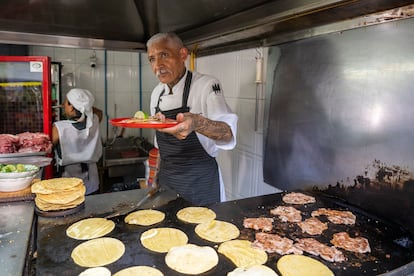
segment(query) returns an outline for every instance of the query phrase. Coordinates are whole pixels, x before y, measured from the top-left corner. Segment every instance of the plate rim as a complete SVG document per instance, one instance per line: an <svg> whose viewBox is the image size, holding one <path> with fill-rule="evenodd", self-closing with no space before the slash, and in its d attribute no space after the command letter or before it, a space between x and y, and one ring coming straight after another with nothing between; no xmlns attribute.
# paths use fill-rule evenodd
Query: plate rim
<svg viewBox="0 0 414 276"><path fill-rule="evenodd" d="M150 123L146 122L140 123L126 123L120 122L127 119L134 119L130 117L122 117L120 118L114 118L109 120L112 125L120 127L129 128L151 128L155 129L160 128L166 128L175 126L178 122L174 120L168 119L167 118L168 122L156 123Z"/></svg>

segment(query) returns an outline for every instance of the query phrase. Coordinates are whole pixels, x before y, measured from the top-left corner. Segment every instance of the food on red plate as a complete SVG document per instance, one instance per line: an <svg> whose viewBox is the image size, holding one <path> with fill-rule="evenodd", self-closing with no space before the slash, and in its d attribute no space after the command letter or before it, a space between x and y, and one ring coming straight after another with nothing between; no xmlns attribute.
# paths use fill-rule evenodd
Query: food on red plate
<svg viewBox="0 0 414 276"><path fill-rule="evenodd" d="M146 113L143 111L140 110L138 111L134 114L134 118L139 119L148 119L150 116Z"/></svg>
<svg viewBox="0 0 414 276"><path fill-rule="evenodd" d="M162 123L162 121L157 118L153 116L149 116L146 112L140 110L136 112L132 118L126 118L120 122L124 123Z"/></svg>
<svg viewBox="0 0 414 276"><path fill-rule="evenodd" d="M307 233L311 235L321 235L324 230L328 229L327 223L324 223L322 222L318 219L314 217L312 217L300 222L298 222L298 226L302 229L302 232Z"/></svg>
<svg viewBox="0 0 414 276"><path fill-rule="evenodd" d="M302 193L295 192L291 192L283 196L282 199L285 203L292 204L304 204L315 203L316 201L314 197L306 195Z"/></svg>
<svg viewBox="0 0 414 276"><path fill-rule="evenodd" d="M302 221L302 216L300 211L293 207L289 206L277 206L279 207L270 210L270 213L273 215L277 215L282 222L298 222Z"/></svg>
<svg viewBox="0 0 414 276"><path fill-rule="evenodd" d="M264 250L269 253L273 253L275 252L281 255L292 254L303 254L302 250L294 246L292 240L288 238L282 237L276 234L272 234L260 232L255 234L255 240L252 245L252 247Z"/></svg>
<svg viewBox="0 0 414 276"><path fill-rule="evenodd" d="M324 244L320 243L320 242L313 238L304 238L302 239L297 239L297 242L293 245L297 248L315 256L319 256L325 260L331 262L342 262L346 260L346 259L342 252L333 246L328 246Z"/></svg>
<svg viewBox="0 0 414 276"><path fill-rule="evenodd" d="M320 216L323 215L327 216L328 220L333 223L335 224L339 224L354 225L356 220L356 217L352 212L348 211L342 211L323 208L319 208L318 210L314 211L311 213L312 217Z"/></svg>
<svg viewBox="0 0 414 276"><path fill-rule="evenodd" d="M159 119L152 117L150 117L148 118L143 119L139 118L128 118L121 121L123 123L161 123L159 124L163 123L162 121L158 120Z"/></svg>
<svg viewBox="0 0 414 276"><path fill-rule="evenodd" d="M256 230L270 231L273 229L273 225L274 219L272 218L267 218L261 217L259 218L245 218L243 222L243 226L246 228L250 228Z"/></svg>
<svg viewBox="0 0 414 276"><path fill-rule="evenodd" d="M361 237L351 238L348 233L344 232L339 232L341 233L335 233L331 242L334 246L345 249L346 250L358 253L367 253L371 252L370 246L368 240L365 238Z"/></svg>

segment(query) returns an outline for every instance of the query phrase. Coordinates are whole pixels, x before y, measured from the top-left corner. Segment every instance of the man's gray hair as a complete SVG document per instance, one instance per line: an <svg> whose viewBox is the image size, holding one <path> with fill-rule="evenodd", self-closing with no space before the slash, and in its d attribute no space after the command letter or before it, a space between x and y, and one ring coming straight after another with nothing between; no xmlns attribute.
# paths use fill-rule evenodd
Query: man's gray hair
<svg viewBox="0 0 414 276"><path fill-rule="evenodd" d="M169 32L167 33L158 33L152 36L146 43L147 49L153 45L155 43L165 40L171 43L173 43L173 45L178 47L179 49L185 47L180 37L174 33L173 32Z"/></svg>

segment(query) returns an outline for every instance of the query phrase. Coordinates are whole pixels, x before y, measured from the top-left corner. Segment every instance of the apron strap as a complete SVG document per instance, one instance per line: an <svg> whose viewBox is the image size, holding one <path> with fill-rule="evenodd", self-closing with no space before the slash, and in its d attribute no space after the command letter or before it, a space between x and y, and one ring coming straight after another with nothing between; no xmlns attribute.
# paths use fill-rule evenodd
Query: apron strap
<svg viewBox="0 0 414 276"><path fill-rule="evenodd" d="M189 95L190 91L190 89L192 78L192 72L188 70L187 76L185 81L184 92L182 100L182 108L187 109L188 109L187 112L189 111L189 107L187 105Z"/></svg>
<svg viewBox="0 0 414 276"><path fill-rule="evenodd" d="M187 105L189 95L190 91L191 84L192 78L192 72L188 70L187 71L187 77L186 75L184 90L182 100L182 108L186 110L185 112L189 112L190 108ZM160 112L161 110L159 107L159 103L161 102L161 98L165 93L165 89L163 89L159 96L158 100L157 105L155 108L156 113Z"/></svg>

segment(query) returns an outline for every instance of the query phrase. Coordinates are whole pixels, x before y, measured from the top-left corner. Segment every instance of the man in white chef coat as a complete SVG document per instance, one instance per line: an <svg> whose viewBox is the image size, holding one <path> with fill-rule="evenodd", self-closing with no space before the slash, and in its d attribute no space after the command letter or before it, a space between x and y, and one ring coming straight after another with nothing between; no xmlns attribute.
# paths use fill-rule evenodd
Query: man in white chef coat
<svg viewBox="0 0 414 276"><path fill-rule="evenodd" d="M62 177L77 177L82 179L86 187L86 195L97 192L99 188L99 177L97 163L102 155L102 144L99 127L99 123L102 118L102 111L94 107L94 98L90 91L84 89L74 88L69 91L63 104L64 112L67 120L58 121L54 123L52 131L52 141L55 146L55 154L58 165L63 167Z"/></svg>
<svg viewBox="0 0 414 276"><path fill-rule="evenodd" d="M151 114L162 120L168 118L177 120L178 124L170 128L157 129L155 144L159 150L158 185L171 187L184 198L196 205L205 205L225 200L224 187L219 168L215 159L220 149L227 150L232 150L236 146L237 115L232 112L225 100L220 82L214 77L187 70L185 63L189 52L179 37L173 33L159 33L150 38L147 43L148 59L154 73L161 82L154 89L151 96Z"/></svg>

